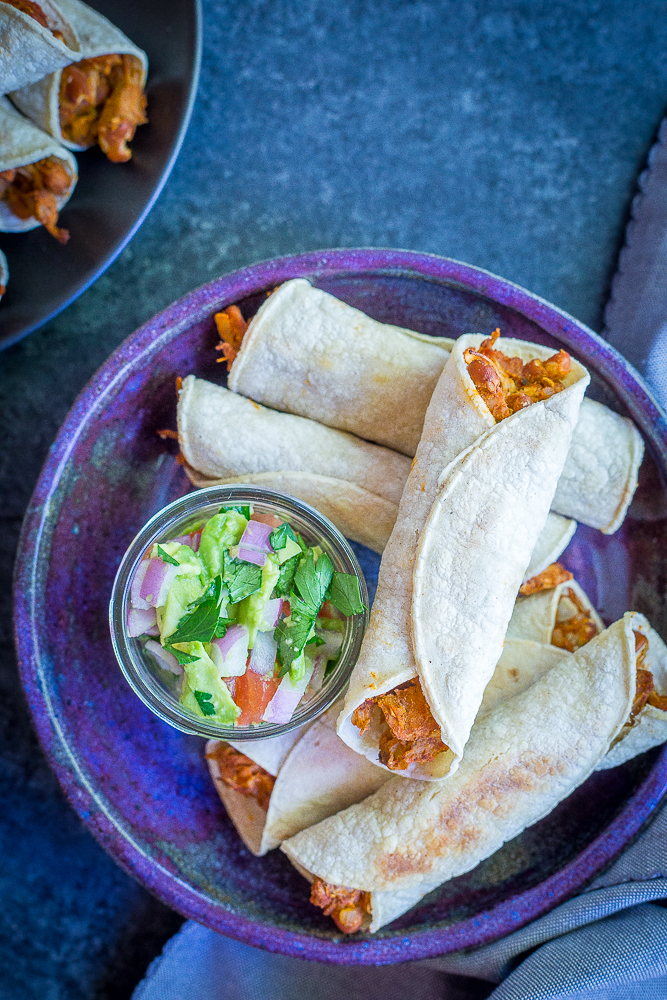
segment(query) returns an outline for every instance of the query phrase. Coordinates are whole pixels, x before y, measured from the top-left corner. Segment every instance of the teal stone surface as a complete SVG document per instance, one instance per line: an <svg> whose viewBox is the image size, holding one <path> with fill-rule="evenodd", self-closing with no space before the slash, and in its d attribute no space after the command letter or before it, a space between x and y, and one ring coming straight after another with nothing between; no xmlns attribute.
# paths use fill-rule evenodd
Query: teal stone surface
<svg viewBox="0 0 667 1000"><path fill-rule="evenodd" d="M116 346L153 314L204 281L258 260L329 246L399 246L451 256L503 274L599 329L634 188L665 108L667 27L663 4L650 0L640 5L569 0L539 6L524 2L379 2L338 4L269 2L223 3L205 0L204 57L199 95L183 151L156 207L128 248L101 279L59 318L0 356L0 555L1 561L0 712L0 996L1 1000L125 998L181 921L111 862L68 805L36 742L16 671L11 634L11 571L19 528L38 475L62 421L80 390Z"/></svg>

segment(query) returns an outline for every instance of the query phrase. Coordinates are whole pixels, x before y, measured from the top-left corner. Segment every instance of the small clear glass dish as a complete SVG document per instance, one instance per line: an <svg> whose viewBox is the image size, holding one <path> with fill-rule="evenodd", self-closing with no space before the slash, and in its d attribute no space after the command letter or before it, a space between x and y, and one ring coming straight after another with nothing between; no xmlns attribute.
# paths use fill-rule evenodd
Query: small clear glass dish
<svg viewBox="0 0 667 1000"><path fill-rule="evenodd" d="M133 540L123 557L114 582L109 611L110 629L114 651L124 676L135 692L153 713L177 729L197 736L238 741L275 737L312 721L328 709L343 693L357 659L368 620L368 611L344 619L344 631L339 659L320 689L299 704L289 722L280 724L264 722L254 725L222 725L197 716L179 701L181 678L159 667L153 657L144 651L140 638L131 638L126 627L132 579L141 560L154 543L161 543L184 534L187 526L212 517L223 506L252 505L256 513L277 514L301 534L308 545L318 545L330 556L335 571L357 575L362 601L367 609L368 597L364 577L355 555L346 540L330 521L307 503L267 489L240 485L211 487L191 493L167 506L152 517Z"/></svg>

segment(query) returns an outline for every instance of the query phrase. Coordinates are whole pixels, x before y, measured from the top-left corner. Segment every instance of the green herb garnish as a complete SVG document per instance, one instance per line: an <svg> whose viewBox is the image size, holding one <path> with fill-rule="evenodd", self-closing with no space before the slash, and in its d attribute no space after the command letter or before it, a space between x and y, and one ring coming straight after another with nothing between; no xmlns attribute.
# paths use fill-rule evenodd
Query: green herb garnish
<svg viewBox="0 0 667 1000"><path fill-rule="evenodd" d="M274 633L274 637L278 643L279 658L282 665L279 675L280 678L289 671L294 660L300 656L309 637L313 626L313 619L309 617L303 618L292 615L289 624L284 619L279 621Z"/></svg>
<svg viewBox="0 0 667 1000"><path fill-rule="evenodd" d="M269 541L274 551L280 551L286 547L288 539L298 543L297 537L289 524L284 522L270 534Z"/></svg>
<svg viewBox="0 0 667 1000"><path fill-rule="evenodd" d="M325 645L325 641L320 637L316 635L312 635L308 640L305 645L310 646L312 645L317 647L318 646Z"/></svg>
<svg viewBox="0 0 667 1000"><path fill-rule="evenodd" d="M202 692L198 690L194 690L194 695L201 710L205 716L211 716L215 715L215 708L212 703L212 695L207 692Z"/></svg>
<svg viewBox="0 0 667 1000"><path fill-rule="evenodd" d="M262 582L262 568L251 563L229 557L225 559L224 572L224 581L228 588L230 603L235 604L259 590Z"/></svg>
<svg viewBox="0 0 667 1000"><path fill-rule="evenodd" d="M219 513L224 513L228 511L233 510L239 513L248 520L250 520L252 515L252 509L250 505L241 505L239 506L225 506L221 507Z"/></svg>
<svg viewBox="0 0 667 1000"><path fill-rule="evenodd" d="M323 602L334 572L331 560L326 553L322 553L316 562L311 548L300 560L294 576L294 584L313 618L317 616Z"/></svg>
<svg viewBox="0 0 667 1000"><path fill-rule="evenodd" d="M158 555L162 560L171 565L178 566L180 565L176 559L170 555L158 544L157 547L157 551Z"/></svg>
<svg viewBox="0 0 667 1000"><path fill-rule="evenodd" d="M276 597L281 597L287 595L291 588L298 562L301 556L298 553L281 564L279 576L274 588L274 593Z"/></svg>
<svg viewBox="0 0 667 1000"><path fill-rule="evenodd" d="M197 661L199 657L195 655L179 650L170 645L164 647L175 656L179 664L183 665Z"/></svg>
<svg viewBox="0 0 667 1000"><path fill-rule="evenodd" d="M339 572L333 572L326 596L337 609L345 616L360 614L365 610L365 606L362 602L358 577L356 575Z"/></svg>
<svg viewBox="0 0 667 1000"><path fill-rule="evenodd" d="M227 629L229 625L234 623L234 619L230 618L220 617L215 627L214 632L214 638L221 638L225 636Z"/></svg>
<svg viewBox="0 0 667 1000"><path fill-rule="evenodd" d="M196 606L194 610L181 618L175 631L168 636L169 644L198 641L203 643L210 642L214 635L219 618L218 602L211 598Z"/></svg>

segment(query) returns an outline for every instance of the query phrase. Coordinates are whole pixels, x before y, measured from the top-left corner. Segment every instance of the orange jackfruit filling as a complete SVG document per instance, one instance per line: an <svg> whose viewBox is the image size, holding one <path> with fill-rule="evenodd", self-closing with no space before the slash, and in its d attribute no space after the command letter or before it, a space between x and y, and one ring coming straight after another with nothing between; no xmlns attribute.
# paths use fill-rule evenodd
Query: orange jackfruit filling
<svg viewBox="0 0 667 1000"><path fill-rule="evenodd" d="M478 350L469 348L464 351L464 359L473 382L496 422L533 403L549 398L563 389L562 382L570 371L571 365L569 354L562 349L544 362L535 359L525 364L517 357L510 357L493 348L501 332L497 328L491 336L483 341Z"/></svg>
<svg viewBox="0 0 667 1000"><path fill-rule="evenodd" d="M322 909L326 916L331 916L341 931L346 934L356 933L362 926L366 915L371 914L371 895L367 892L333 885L316 877L312 884L310 900L314 905Z"/></svg>
<svg viewBox="0 0 667 1000"><path fill-rule="evenodd" d="M411 763L428 763L449 747L442 742L440 728L433 717L418 680L415 678L382 695L364 702L352 714L351 721L363 733L369 724L376 706L381 710L386 727L379 738L379 761L391 770L405 770Z"/></svg>
<svg viewBox="0 0 667 1000"><path fill-rule="evenodd" d="M52 156L27 165L0 172L0 199L6 202L13 214L23 220L34 218L44 226L48 232L62 243L66 243L69 238L69 232L57 226L59 210L57 201L58 197L66 195L71 188L72 180L66 165L60 160Z"/></svg>
<svg viewBox="0 0 667 1000"><path fill-rule="evenodd" d="M146 123L146 98L143 88L143 67L137 56L110 54L73 63L62 70L59 97L59 112L61 132L64 137L77 145L87 147L98 143L111 162L127 162L132 155L127 143L131 141L138 125Z"/></svg>
<svg viewBox="0 0 667 1000"><path fill-rule="evenodd" d="M531 578L524 584L520 587L519 594L523 596L530 596L536 593L546 590L553 589L562 583L573 579L573 574L564 568L560 563L557 562L552 564L539 574Z"/></svg>
<svg viewBox="0 0 667 1000"><path fill-rule="evenodd" d="M576 609L575 614L568 618L560 621L557 620L552 633L551 644L559 648L574 652L589 642L598 634L599 630L589 610L585 607L572 589L568 588L561 597L561 602L566 596Z"/></svg>
<svg viewBox="0 0 667 1000"><path fill-rule="evenodd" d="M216 350L222 352L222 356L217 359L218 363L226 361L229 372L241 346L242 342L249 325L245 320L238 306L233 305L214 315L217 331L220 338L220 344L216 345Z"/></svg>
<svg viewBox="0 0 667 1000"><path fill-rule="evenodd" d="M218 766L220 778L228 787L245 796L254 798L262 809L267 810L275 782L275 778L245 755L227 744L222 743L211 753L207 754L207 758L215 760Z"/></svg>

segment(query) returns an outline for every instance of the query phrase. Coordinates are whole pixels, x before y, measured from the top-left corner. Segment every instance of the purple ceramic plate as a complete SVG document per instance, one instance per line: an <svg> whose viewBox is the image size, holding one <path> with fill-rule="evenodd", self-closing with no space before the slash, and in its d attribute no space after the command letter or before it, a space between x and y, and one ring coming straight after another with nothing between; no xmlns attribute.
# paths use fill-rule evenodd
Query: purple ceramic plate
<svg viewBox="0 0 667 1000"><path fill-rule="evenodd" d="M107 625L108 600L118 563L132 537L153 513L189 488L172 449L155 435L160 428L175 426L174 377L191 373L220 382L224 375L216 361L213 312L235 302L250 316L266 291L290 277L303 276L378 319L440 336L501 328L504 334L569 349L589 367L593 375L591 395L635 419L649 445L637 497L622 529L610 538L580 526L565 557L607 622L631 608L644 612L665 635L667 623L664 586L667 521L661 474L667 470L667 424L638 376L611 347L572 318L525 291L486 272L450 260L417 253L381 250L336 250L291 257L250 267L204 286L164 311L129 338L111 357L80 395L52 448L26 516L16 567L16 635L23 681L40 740L72 804L100 842L127 871L179 912L241 941L290 955L336 963L382 964L422 958L490 941L514 930L577 892L624 848L651 814L667 786L667 752L653 751L619 768L595 774L555 811L468 874L446 884L389 927L371 937L342 939L331 921L308 903L308 886L279 851L259 860L248 853L235 833L208 778L201 741L178 732L154 717L124 682L113 655Z"/></svg>

